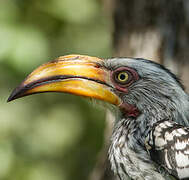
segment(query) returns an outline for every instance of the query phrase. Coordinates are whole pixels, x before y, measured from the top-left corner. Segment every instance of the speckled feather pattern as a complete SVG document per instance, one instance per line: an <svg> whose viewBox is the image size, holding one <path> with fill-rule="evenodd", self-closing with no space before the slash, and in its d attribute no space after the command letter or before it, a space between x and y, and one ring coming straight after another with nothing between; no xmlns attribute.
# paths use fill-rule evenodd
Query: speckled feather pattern
<svg viewBox="0 0 189 180"><path fill-rule="evenodd" d="M183 178L189 177L189 127L184 127L181 125L172 121L166 120L162 120L164 121L157 122L154 126L153 128L148 135L146 141L147 148L153 160L165 168L170 173L176 176L176 177Z"/></svg>

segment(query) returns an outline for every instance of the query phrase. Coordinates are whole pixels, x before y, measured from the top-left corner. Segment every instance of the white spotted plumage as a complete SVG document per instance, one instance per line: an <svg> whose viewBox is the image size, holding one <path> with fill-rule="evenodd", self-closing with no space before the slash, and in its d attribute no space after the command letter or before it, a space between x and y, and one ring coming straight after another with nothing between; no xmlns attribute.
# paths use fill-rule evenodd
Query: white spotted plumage
<svg viewBox="0 0 189 180"><path fill-rule="evenodd" d="M180 125L172 121L166 120L162 120L164 121L158 122L154 125L153 130L149 133L148 138L148 140L146 148L148 148L151 156L158 164L162 166L172 174L178 178L182 179L188 177L189 177L189 128ZM160 155L159 157L156 155Z"/></svg>

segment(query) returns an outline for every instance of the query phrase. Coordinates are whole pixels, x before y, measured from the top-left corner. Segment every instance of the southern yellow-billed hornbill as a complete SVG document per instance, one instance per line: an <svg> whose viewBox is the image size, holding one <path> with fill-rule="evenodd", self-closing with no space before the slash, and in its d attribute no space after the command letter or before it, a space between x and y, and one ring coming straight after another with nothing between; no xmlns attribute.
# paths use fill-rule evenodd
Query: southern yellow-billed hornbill
<svg viewBox="0 0 189 180"><path fill-rule="evenodd" d="M100 59L100 58L78 55L64 56L41 66L35 70L13 91L8 100L9 101L31 94L52 91L70 93L77 95L98 99L114 104L117 108L119 112L119 116L115 122L114 130L111 140L111 145L109 151L109 158L114 172L119 176L120 180L125 180L129 178L140 180L144 179L151 180L170 179L169 173L177 179L189 178L189 126L189 96L185 92L181 84L174 74L162 66L151 61L143 59L125 58Z"/></svg>

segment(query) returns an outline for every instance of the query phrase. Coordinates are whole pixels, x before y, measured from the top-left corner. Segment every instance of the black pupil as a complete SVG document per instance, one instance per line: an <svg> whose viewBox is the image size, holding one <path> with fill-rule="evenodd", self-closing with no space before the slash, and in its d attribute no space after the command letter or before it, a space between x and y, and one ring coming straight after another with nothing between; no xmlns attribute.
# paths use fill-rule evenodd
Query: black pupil
<svg viewBox="0 0 189 180"><path fill-rule="evenodd" d="M125 80L125 76L126 78L125 74L121 74L120 77L121 80Z"/></svg>

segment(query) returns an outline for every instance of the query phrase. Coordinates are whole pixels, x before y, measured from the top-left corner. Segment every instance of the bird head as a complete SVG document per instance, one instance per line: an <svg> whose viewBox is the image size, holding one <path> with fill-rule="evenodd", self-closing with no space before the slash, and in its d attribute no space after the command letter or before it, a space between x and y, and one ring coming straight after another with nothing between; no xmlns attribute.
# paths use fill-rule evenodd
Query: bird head
<svg viewBox="0 0 189 180"><path fill-rule="evenodd" d="M55 60L42 65L33 71L12 93L8 99L10 101L25 96L37 93L50 92L60 92L69 93L77 95L101 100L112 104L118 107L122 115L136 117L145 112L152 112L168 110L173 112L180 102L178 104L177 100L181 101L186 98L182 85L173 74L162 66L149 60L129 58L120 58L102 59L94 57L79 55L69 55L67 56L62 56Z"/></svg>

